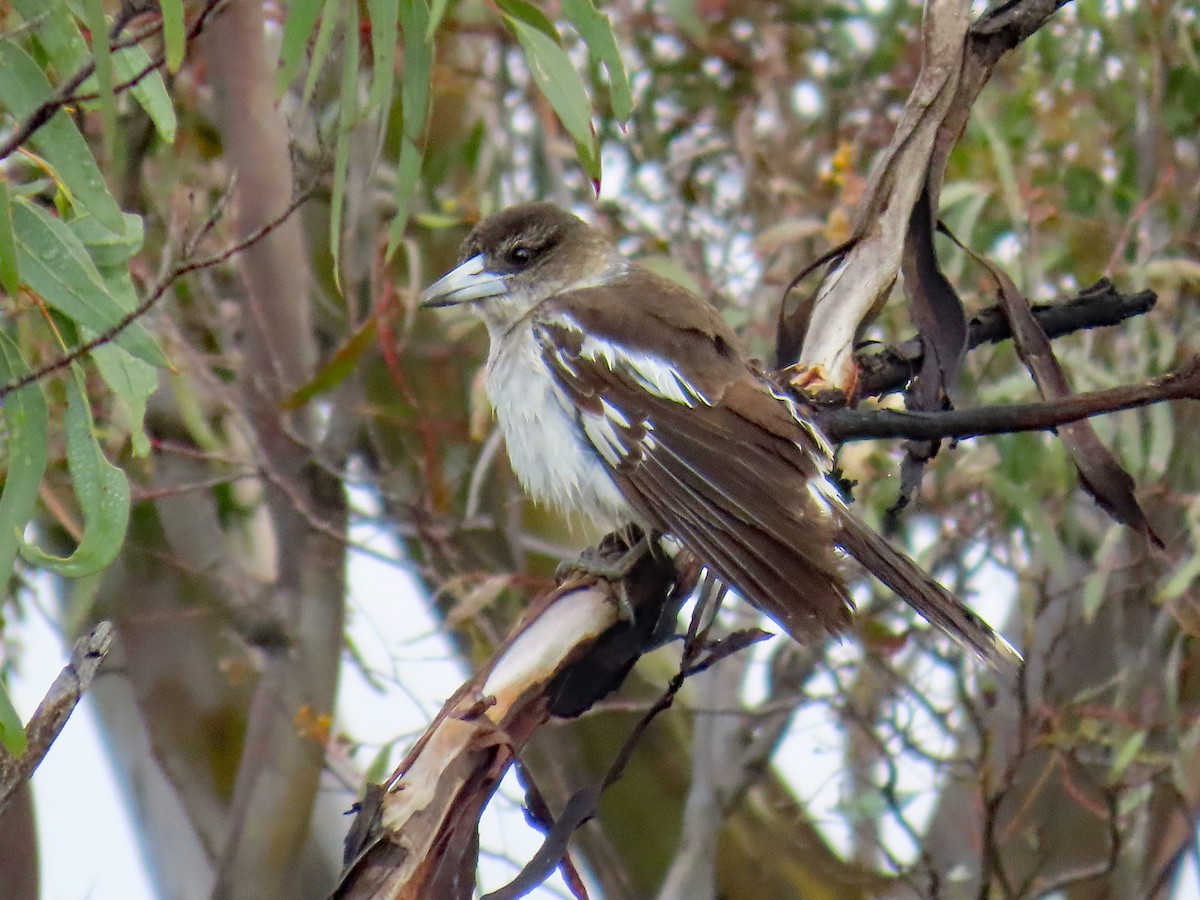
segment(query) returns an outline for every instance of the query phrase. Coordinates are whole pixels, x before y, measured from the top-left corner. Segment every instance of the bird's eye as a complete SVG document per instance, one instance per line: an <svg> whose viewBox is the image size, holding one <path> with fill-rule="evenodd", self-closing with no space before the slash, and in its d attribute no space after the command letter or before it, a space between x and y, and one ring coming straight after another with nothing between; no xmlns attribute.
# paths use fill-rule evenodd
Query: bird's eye
<svg viewBox="0 0 1200 900"><path fill-rule="evenodd" d="M508 252L507 256L510 263L516 266L526 266L532 259L533 253L529 247L524 245L516 245Z"/></svg>

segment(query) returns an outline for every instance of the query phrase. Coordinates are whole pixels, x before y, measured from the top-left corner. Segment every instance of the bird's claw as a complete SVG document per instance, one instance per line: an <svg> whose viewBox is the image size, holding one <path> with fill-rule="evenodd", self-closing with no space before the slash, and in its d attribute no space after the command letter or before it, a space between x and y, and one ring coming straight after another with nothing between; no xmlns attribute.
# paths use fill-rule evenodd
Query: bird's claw
<svg viewBox="0 0 1200 900"><path fill-rule="evenodd" d="M625 579L649 549L649 543L642 538L615 558L595 546L582 552L577 560L563 562L559 564L556 574L560 582L573 575L581 574L605 580L611 585L619 616L622 621L633 625L635 618L635 613L627 591Z"/></svg>

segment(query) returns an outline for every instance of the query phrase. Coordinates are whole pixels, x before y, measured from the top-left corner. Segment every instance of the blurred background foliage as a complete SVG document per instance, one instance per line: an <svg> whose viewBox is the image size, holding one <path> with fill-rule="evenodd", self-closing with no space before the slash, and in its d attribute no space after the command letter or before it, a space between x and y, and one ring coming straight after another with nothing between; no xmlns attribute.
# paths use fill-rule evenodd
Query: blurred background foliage
<svg viewBox="0 0 1200 900"><path fill-rule="evenodd" d="M715 301L759 357L770 358L783 289L804 265L849 236L852 213L920 69L921 6L913 3L734 0L561 0L398 0L127 4L64 0L0 7L0 61L25 53L56 90L94 63L61 116L85 137L119 210L139 217L145 243L110 257L83 241L114 297L109 320L166 286L143 322L172 365L159 368L141 445L139 390L107 376L97 352L37 383L48 412L46 478L23 472L10 442L4 497L24 489L37 542L66 554L80 540L95 479L69 467L70 390L86 386L96 444L132 483L132 517L105 530L98 565L48 581L35 573L57 565L31 553L16 563L4 611L5 671L20 665L22 621L40 601L68 638L98 615L117 621L124 659L95 695L153 878L162 896L324 896L337 872L343 809L402 752L412 721L365 740L332 701L339 670L398 706L423 671L408 658L413 625L433 609L439 653L480 665L534 594L550 586L555 565L598 536L527 504L507 466L480 387L486 338L468 319L416 312L418 290L453 265L460 240L480 217L518 200L553 198L608 229L627 252ZM1052 433L1007 435L944 446L893 537L1004 629L1031 661L1018 695L993 683L864 581L862 635L844 644L800 649L779 641L697 678L684 706L658 720L575 846L599 897L1175 896L1200 807L1195 656L1198 502L1194 407L1177 403L1112 415L1095 426L1129 471L1167 551L1151 553L1094 507ZM1122 290L1154 289L1159 305L1148 316L1054 342L1076 391L1130 383L1166 373L1195 354L1200 286L1200 12L1190 2L1070 2L998 66L950 160L941 217L960 240L1004 267L1032 301L1059 300L1107 276ZM231 149L238 116L286 140L286 154L260 157L290 191L263 199L265 223L303 191L311 194L292 219L303 253L275 249L275 271L307 274L257 321L242 252L171 279L174 266L220 252L245 235L252 180ZM599 777L642 707L673 671L669 649L644 660L620 697L577 722L543 729L526 758L552 804ZM44 129L0 161L15 235L35 209L53 230L106 214L73 184L68 139ZM21 286L4 279L5 335L33 368L106 327L46 297L19 256ZM1034 386L1009 344L973 351L955 400L963 407L1030 400ZM897 495L899 445L884 441L847 444L838 459L866 516L879 524ZM939 237L940 260L971 312L994 303L992 281L959 250ZM113 38L169 65L128 93L120 85L137 70L94 38L117 25ZM311 697L279 694L279 656L316 655ZM302 799L266 801L252 789L249 748ZM887 344L913 334L899 293L865 338ZM6 135L30 117L11 65L0 68ZM366 583L342 574L360 556L382 557L392 575ZM253 740L265 707L294 726L278 744ZM317 599L335 638L322 645L297 594ZM297 782L273 755L291 740L310 779ZM373 660L353 635L367 617L387 654ZM0 832L11 846L34 840L26 819ZM269 97L277 119L237 105L250 94ZM259 831L283 859L251 857ZM228 76L248 46L263 64ZM457 685L435 685L420 715ZM295 465L269 449L283 434ZM263 407L254 391L278 374ZM246 90L222 99L219 78ZM348 603L350 644L338 636ZM234 874L257 862L256 882Z"/></svg>

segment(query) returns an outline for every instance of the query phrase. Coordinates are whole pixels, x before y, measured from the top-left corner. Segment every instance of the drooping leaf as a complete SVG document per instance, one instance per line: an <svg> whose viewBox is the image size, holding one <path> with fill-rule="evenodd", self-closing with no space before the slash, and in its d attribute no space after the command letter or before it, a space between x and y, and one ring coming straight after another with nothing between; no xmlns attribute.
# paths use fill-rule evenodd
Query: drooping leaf
<svg viewBox="0 0 1200 900"><path fill-rule="evenodd" d="M129 417L128 425L133 454L138 457L145 457L149 455L151 448L144 426L145 415L148 400L158 387L158 374L155 367L133 356L114 344L103 344L92 351L91 355L104 381L127 408Z"/></svg>
<svg viewBox="0 0 1200 900"><path fill-rule="evenodd" d="M126 214L126 229L124 235L117 235L104 229L90 217L70 221L67 225L80 239L115 302L125 313L136 308L138 300L127 265L128 260L141 249L144 236L144 226L140 216ZM114 343L107 343L96 348L91 354L102 377L129 412L129 427L134 455L141 457L147 456L151 448L143 426L148 397L157 389L158 377L155 368ZM90 339L96 335L91 329L81 328L83 338Z"/></svg>
<svg viewBox="0 0 1200 900"><path fill-rule="evenodd" d="M346 6L346 18L341 87L339 122L335 147L331 197L330 247L333 264L334 282L341 291L340 255L341 247L341 229L347 179L349 166L350 134L358 118L358 66L359 58L357 5L352 3Z"/></svg>
<svg viewBox="0 0 1200 900"><path fill-rule="evenodd" d="M448 4L448 0L433 0L430 10L430 14L428 26L426 30L426 41L432 43L435 32L443 17Z"/></svg>
<svg viewBox="0 0 1200 900"><path fill-rule="evenodd" d="M528 0L497 0L497 7L507 16L525 23L538 30L560 47L562 42L556 27L549 17L536 5Z"/></svg>
<svg viewBox="0 0 1200 900"><path fill-rule="evenodd" d="M84 534L74 552L69 557L56 557L27 542L22 543L20 554L32 564L42 566L62 576L75 578L101 571L113 561L122 546L128 523L131 497L128 481L123 471L108 461L95 434L91 410L84 389L83 369L79 364L72 364L70 377L66 378L67 404L66 422L68 471L84 518Z"/></svg>
<svg viewBox="0 0 1200 900"><path fill-rule="evenodd" d="M7 182L0 178L0 287L11 296L16 296L20 289L20 281L19 264L13 228L9 195Z"/></svg>
<svg viewBox="0 0 1200 900"><path fill-rule="evenodd" d="M605 14L597 10L592 0L563 0L563 12L587 45L591 55L603 64L608 74L613 115L620 121L626 121L632 112L632 94L629 81L610 20Z"/></svg>
<svg viewBox="0 0 1200 900"><path fill-rule="evenodd" d="M112 294L80 240L66 224L26 201L18 200L12 207L18 257L24 283L48 304L85 327L102 334L116 326L128 312ZM115 343L152 365L169 365L167 359L146 327L136 319L114 337Z"/></svg>
<svg viewBox="0 0 1200 900"><path fill-rule="evenodd" d="M385 117L391 106L395 76L395 64L399 9L399 0L368 0L367 6L371 29L372 53L372 82L368 94L366 112L380 110Z"/></svg>
<svg viewBox="0 0 1200 900"><path fill-rule="evenodd" d="M32 516L47 462L48 448L48 413L41 386L32 382L4 397L3 411L7 435L7 456L8 468L0 498L0 574L6 582L12 570L21 535ZM7 334L0 332L0 383L9 383L29 372L15 344Z"/></svg>
<svg viewBox="0 0 1200 900"><path fill-rule="evenodd" d="M185 17L182 0L159 0L162 20L162 29L166 65L171 74L179 71L185 54L186 46Z"/></svg>
<svg viewBox="0 0 1200 900"><path fill-rule="evenodd" d="M286 410L298 409L315 397L327 393L343 381L356 367L363 353L374 341L377 328L377 320L373 317L368 319L342 344L309 382L301 387L283 402L282 408Z"/></svg>
<svg viewBox="0 0 1200 900"><path fill-rule="evenodd" d="M433 60L433 47L429 29L430 13L425 0L402 0L399 13L404 42L404 64L402 94L403 135L396 167L393 195L396 210L390 226L385 258L390 260L404 235L411 203L416 190L423 160L423 154L418 143L427 123L429 111L429 94Z"/></svg>
<svg viewBox="0 0 1200 900"><path fill-rule="evenodd" d="M67 77L89 61L91 54L86 41L66 0L13 0L13 4L24 21L33 28L32 35L51 65L61 77ZM81 85L82 90L92 91L96 89L94 78L90 78Z"/></svg>
<svg viewBox="0 0 1200 900"><path fill-rule="evenodd" d="M134 45L112 54L113 65L118 81L123 84L137 77L139 81L130 88L131 94L151 120L160 139L169 144L174 142L177 130L177 120L173 104L160 72L152 71L142 75L151 61L149 55L140 46Z"/></svg>
<svg viewBox="0 0 1200 900"><path fill-rule="evenodd" d="M525 20L506 14L506 20L522 46L531 74L567 131L576 142L586 171L593 180L599 178L599 148L597 139L591 125L591 104L581 77L563 48L542 30Z"/></svg>
<svg viewBox="0 0 1200 900"><path fill-rule="evenodd" d="M330 52L340 7L338 0L326 0L322 10L321 19L313 46L312 53L302 95L303 102L307 104L311 100L314 89Z"/></svg>
<svg viewBox="0 0 1200 900"><path fill-rule="evenodd" d="M410 203L417 186L421 170L422 154L413 142L406 138L402 140L400 157L396 169L394 196L396 211L389 229L389 237L385 255L386 260L390 260L403 238L408 218Z"/></svg>
<svg viewBox="0 0 1200 900"><path fill-rule="evenodd" d="M27 737L20 717L12 703L4 684L0 681L0 744L10 755L18 757L23 755L27 747Z"/></svg>
<svg viewBox="0 0 1200 900"><path fill-rule="evenodd" d="M124 213L125 229L119 234L104 227L92 217L85 217L74 219L67 223L67 227L76 235L97 267L116 266L124 266L141 248L144 241L144 223L142 217L136 214Z"/></svg>
<svg viewBox="0 0 1200 900"><path fill-rule="evenodd" d="M109 192L102 175L84 139L66 112L59 109L31 138L32 144L50 165L75 202L113 231L119 231L123 226L121 211ZM35 61L22 49L10 41L0 40L0 105L16 118L23 119L33 114L40 104L52 96L51 86Z"/></svg>
<svg viewBox="0 0 1200 900"><path fill-rule="evenodd" d="M105 154L111 166L116 159L119 136L118 131L118 119L114 86L113 67L108 36L109 29L103 6L103 0L84 0L85 21L92 37L92 51L94 63L94 71L98 87L98 102L101 114Z"/></svg>
<svg viewBox="0 0 1200 900"><path fill-rule="evenodd" d="M404 40L404 65L402 91L403 123L404 135L415 143L423 131L428 117L430 84L433 61L433 45L428 33L430 14L425 0L404 0L400 8L400 22Z"/></svg>
<svg viewBox="0 0 1200 900"><path fill-rule="evenodd" d="M280 58L276 82L276 94L281 97L296 74L303 60L322 5L321 0L294 0L288 7L288 13L283 28L280 51Z"/></svg>

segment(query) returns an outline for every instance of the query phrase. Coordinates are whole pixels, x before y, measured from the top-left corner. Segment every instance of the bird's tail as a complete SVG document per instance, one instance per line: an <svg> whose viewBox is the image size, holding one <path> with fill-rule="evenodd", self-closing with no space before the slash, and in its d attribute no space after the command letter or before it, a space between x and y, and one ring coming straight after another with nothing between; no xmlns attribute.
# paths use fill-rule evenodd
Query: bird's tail
<svg viewBox="0 0 1200 900"><path fill-rule="evenodd" d="M837 509L835 504L834 514L838 525L835 541L841 548L908 603L913 609L964 647L1000 670L1008 670L1021 663L1021 656L1009 642L907 556L895 548L882 536L873 531L847 509Z"/></svg>

